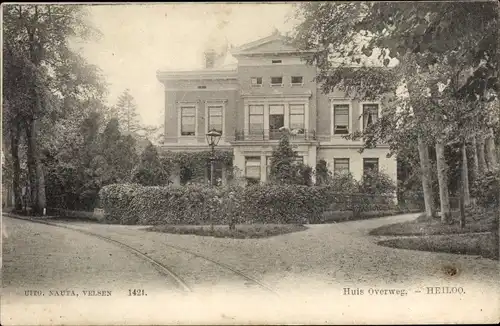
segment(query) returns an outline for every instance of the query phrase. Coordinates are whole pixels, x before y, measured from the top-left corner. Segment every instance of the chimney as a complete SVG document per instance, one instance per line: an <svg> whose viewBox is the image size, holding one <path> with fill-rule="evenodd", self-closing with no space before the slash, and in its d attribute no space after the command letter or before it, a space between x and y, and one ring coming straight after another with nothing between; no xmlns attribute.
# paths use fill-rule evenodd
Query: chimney
<svg viewBox="0 0 500 326"><path fill-rule="evenodd" d="M216 58L216 54L215 50L210 49L210 50L205 51L205 68L214 68Z"/></svg>

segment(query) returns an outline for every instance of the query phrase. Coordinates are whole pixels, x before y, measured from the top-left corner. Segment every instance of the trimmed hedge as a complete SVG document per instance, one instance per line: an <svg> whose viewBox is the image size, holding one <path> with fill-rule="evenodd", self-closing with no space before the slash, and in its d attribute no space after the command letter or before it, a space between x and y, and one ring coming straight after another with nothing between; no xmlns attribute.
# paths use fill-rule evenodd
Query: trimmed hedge
<svg viewBox="0 0 500 326"><path fill-rule="evenodd" d="M194 224L267 223L303 223L316 220L319 215L326 209L331 201L324 189L317 187L312 187L293 185L257 185L243 188L237 187L214 188L201 185L149 187L132 184L113 184L102 188L100 194L100 201L105 213L105 221L109 223L152 225L159 224Z"/></svg>
<svg viewBox="0 0 500 326"><path fill-rule="evenodd" d="M323 212L333 209L342 210L351 210L357 215L362 212L367 211L392 209L394 205L392 196L385 196L339 193L331 186L319 186L311 187L299 185L287 184L281 185L268 183L241 187L234 186L228 187L210 187L196 184L184 186L143 186L135 184L115 184L102 187L100 194L100 202L105 213L105 221L109 223L152 225L161 224L182 224L187 225L269 223L315 223L320 221Z"/></svg>

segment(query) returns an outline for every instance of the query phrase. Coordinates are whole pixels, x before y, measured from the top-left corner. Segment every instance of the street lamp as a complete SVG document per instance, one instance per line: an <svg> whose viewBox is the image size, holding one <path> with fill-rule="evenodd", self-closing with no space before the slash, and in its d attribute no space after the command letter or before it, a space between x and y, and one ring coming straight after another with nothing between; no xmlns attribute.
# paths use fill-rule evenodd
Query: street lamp
<svg viewBox="0 0 500 326"><path fill-rule="evenodd" d="M211 129L206 135L207 142L210 147L211 147L210 168L210 185L214 187L214 172L215 152L215 147L218 143L221 137L221 133L214 129Z"/></svg>

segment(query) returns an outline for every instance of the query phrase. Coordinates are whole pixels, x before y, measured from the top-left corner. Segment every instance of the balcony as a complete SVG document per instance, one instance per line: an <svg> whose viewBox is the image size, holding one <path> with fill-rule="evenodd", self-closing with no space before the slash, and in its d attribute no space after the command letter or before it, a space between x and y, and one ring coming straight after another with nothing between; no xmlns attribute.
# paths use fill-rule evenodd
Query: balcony
<svg viewBox="0 0 500 326"><path fill-rule="evenodd" d="M279 140L281 136L285 131L264 129L265 130L246 130L248 131L236 130L235 133L235 141L268 141ZM317 140L315 130L309 130L301 129L299 130L294 130L290 132L290 140L295 141L313 141Z"/></svg>

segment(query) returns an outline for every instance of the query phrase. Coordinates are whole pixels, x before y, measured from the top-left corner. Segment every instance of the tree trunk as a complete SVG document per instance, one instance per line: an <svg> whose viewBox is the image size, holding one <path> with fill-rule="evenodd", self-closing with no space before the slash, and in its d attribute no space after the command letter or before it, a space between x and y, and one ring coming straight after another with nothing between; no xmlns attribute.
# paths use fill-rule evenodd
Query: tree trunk
<svg viewBox="0 0 500 326"><path fill-rule="evenodd" d="M471 146L473 162L473 166L471 168L473 180L474 182L478 179L479 173L479 162L477 146L476 137L474 136L472 137L471 138Z"/></svg>
<svg viewBox="0 0 500 326"><path fill-rule="evenodd" d="M37 177L36 176L36 164L33 152L32 127L31 128L32 121L25 121L25 126L27 149L26 155L27 157L28 179L29 185L30 205L33 210L34 203L38 202L37 201L37 197L36 190L37 189L36 184ZM25 190L28 191L28 189Z"/></svg>
<svg viewBox="0 0 500 326"><path fill-rule="evenodd" d="M43 169L40 159L39 148L37 142L36 119L32 119L26 122L27 150L27 157L29 177L31 192L31 203L34 214L41 215L46 207L45 184Z"/></svg>
<svg viewBox="0 0 500 326"><path fill-rule="evenodd" d="M481 174L485 172L487 168L486 164L485 151L485 144L483 136L479 136L477 140L477 144L478 162L479 162L478 167L479 173Z"/></svg>
<svg viewBox="0 0 500 326"><path fill-rule="evenodd" d="M21 131L19 122L15 122L10 131L11 141L11 152L13 168L13 179L12 183L14 198L14 208L17 212L22 210L22 203L20 183L20 178L21 170L19 156L19 147L20 135Z"/></svg>
<svg viewBox="0 0 500 326"><path fill-rule="evenodd" d="M432 191L432 183L431 179L432 173L430 161L429 156L428 148L421 137L419 135L418 140L418 148L420 160L421 172L421 176L424 198L425 209L427 217L431 218L435 216L435 210Z"/></svg>
<svg viewBox="0 0 500 326"><path fill-rule="evenodd" d="M497 200L497 208L496 217L493 221L493 245L495 257L498 260L500 260L500 247L499 245L500 241L499 237L500 231L500 192L499 192Z"/></svg>
<svg viewBox="0 0 500 326"><path fill-rule="evenodd" d="M487 163L487 167L489 170L493 170L497 167L498 163L497 160L495 143L493 130L490 128L488 136L486 137L485 144L486 159Z"/></svg>
<svg viewBox="0 0 500 326"><path fill-rule="evenodd" d="M467 157L466 144L464 140L462 147L462 170L461 177L463 192L463 199L465 206L470 206L470 192L469 187L468 166Z"/></svg>
<svg viewBox="0 0 500 326"><path fill-rule="evenodd" d="M421 176L425 209L427 217L431 218L435 217L435 210L433 190L432 187L432 168L429 156L428 146L424 141L422 135L418 135L418 147L421 170ZM408 90L410 97L410 103L414 111L416 117L422 118L423 115L418 98L419 91L417 86L412 82L411 77L407 83ZM417 64L413 53L407 52L405 58L406 64L404 65L405 69L405 73L407 76L411 76L417 73L418 64ZM425 126L421 127L425 130Z"/></svg>
<svg viewBox="0 0 500 326"><path fill-rule="evenodd" d="M444 223L448 223L451 219L450 205L448 187L448 178L447 174L448 170L445 158L444 148L444 144L440 139L436 143L436 152L437 170L439 186L440 197L441 217L441 221Z"/></svg>

